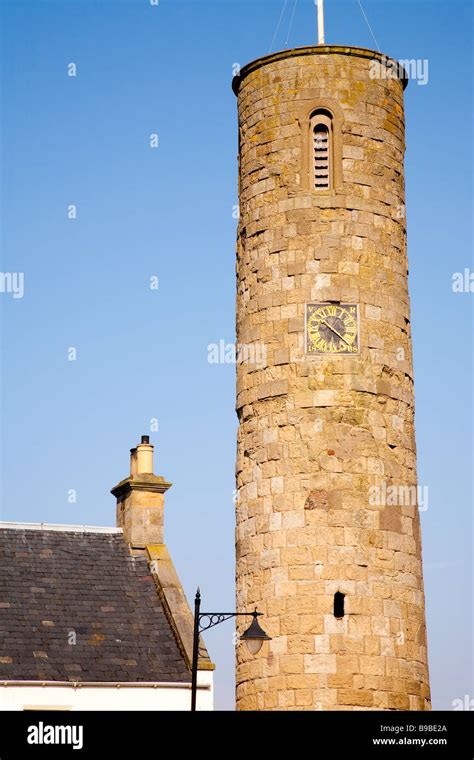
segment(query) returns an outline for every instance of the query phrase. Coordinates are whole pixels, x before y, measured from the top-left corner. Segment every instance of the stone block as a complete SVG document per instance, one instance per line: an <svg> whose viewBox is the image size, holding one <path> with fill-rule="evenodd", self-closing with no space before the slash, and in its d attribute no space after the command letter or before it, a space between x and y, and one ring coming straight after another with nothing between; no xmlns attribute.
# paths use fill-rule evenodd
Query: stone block
<svg viewBox="0 0 474 760"><path fill-rule="evenodd" d="M365 691L358 689L351 689L343 688L338 690L337 697L338 704L342 706L353 707L373 707L373 692Z"/></svg>
<svg viewBox="0 0 474 760"><path fill-rule="evenodd" d="M317 654L313 655L304 655L304 671L307 673L336 673L337 669L336 664L336 655L326 654Z"/></svg>

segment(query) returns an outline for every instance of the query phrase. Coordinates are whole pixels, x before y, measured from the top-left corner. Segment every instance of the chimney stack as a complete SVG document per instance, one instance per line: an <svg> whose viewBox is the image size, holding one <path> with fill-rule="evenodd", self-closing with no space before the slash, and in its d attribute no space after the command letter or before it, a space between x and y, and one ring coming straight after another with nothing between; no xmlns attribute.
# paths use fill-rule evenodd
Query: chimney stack
<svg viewBox="0 0 474 760"><path fill-rule="evenodd" d="M164 544L163 530L164 516L164 494L171 485L162 476L158 476L153 473L153 446L149 441L149 436L143 435L138 445L130 450L130 475L113 488L111 492L117 498L116 521L117 527L123 528L124 538L133 550L142 551L148 546Z"/></svg>

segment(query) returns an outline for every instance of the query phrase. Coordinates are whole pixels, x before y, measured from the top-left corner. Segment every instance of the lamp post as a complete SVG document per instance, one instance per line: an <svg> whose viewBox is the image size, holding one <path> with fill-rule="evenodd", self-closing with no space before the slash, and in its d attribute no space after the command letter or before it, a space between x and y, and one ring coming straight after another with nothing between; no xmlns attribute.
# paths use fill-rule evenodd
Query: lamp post
<svg viewBox="0 0 474 760"><path fill-rule="evenodd" d="M192 670L191 711L196 711L197 679L199 648L199 634L231 618L241 616L251 616L253 619L250 625L240 637L240 640L245 641L249 651L252 655L256 655L260 650L265 640L272 640L261 627L258 622L258 617L263 614L256 610L252 612L223 612L219 613L213 612L200 612L201 595L198 587L195 598L194 624L193 645Z"/></svg>

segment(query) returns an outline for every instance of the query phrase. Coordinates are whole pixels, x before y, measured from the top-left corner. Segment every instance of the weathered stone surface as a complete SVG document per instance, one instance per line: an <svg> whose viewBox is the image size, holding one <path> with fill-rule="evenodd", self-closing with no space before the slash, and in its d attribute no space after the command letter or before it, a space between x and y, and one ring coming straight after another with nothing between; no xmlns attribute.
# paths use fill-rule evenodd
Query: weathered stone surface
<svg viewBox="0 0 474 760"><path fill-rule="evenodd" d="M264 615L261 622L273 640L258 653L268 680L249 674L250 654L237 646L237 709L283 710L304 709L430 709L419 520L416 504L383 504L388 487L416 487L413 380L405 228L403 87L399 80L370 78L372 51L321 46L269 56L244 68L238 89L240 209L237 249L237 340L265 346L266 364L238 363L237 372L239 430L237 458L237 608L257 607ZM358 303L360 352L352 355L306 355L305 350L305 303ZM317 107L333 113L333 182L330 189L311 190L309 118ZM345 593L343 618L334 616L334 593Z"/></svg>

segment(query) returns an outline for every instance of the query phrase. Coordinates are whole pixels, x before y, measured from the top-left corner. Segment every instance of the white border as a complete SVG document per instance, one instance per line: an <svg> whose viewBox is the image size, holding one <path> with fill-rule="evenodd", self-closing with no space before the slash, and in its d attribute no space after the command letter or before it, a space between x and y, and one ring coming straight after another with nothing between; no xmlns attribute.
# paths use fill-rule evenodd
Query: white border
<svg viewBox="0 0 474 760"><path fill-rule="evenodd" d="M78 525L67 525L57 524L17 522L9 521L0 521L0 529L35 530L43 530L63 532L99 533L114 534L123 534L123 528Z"/></svg>

